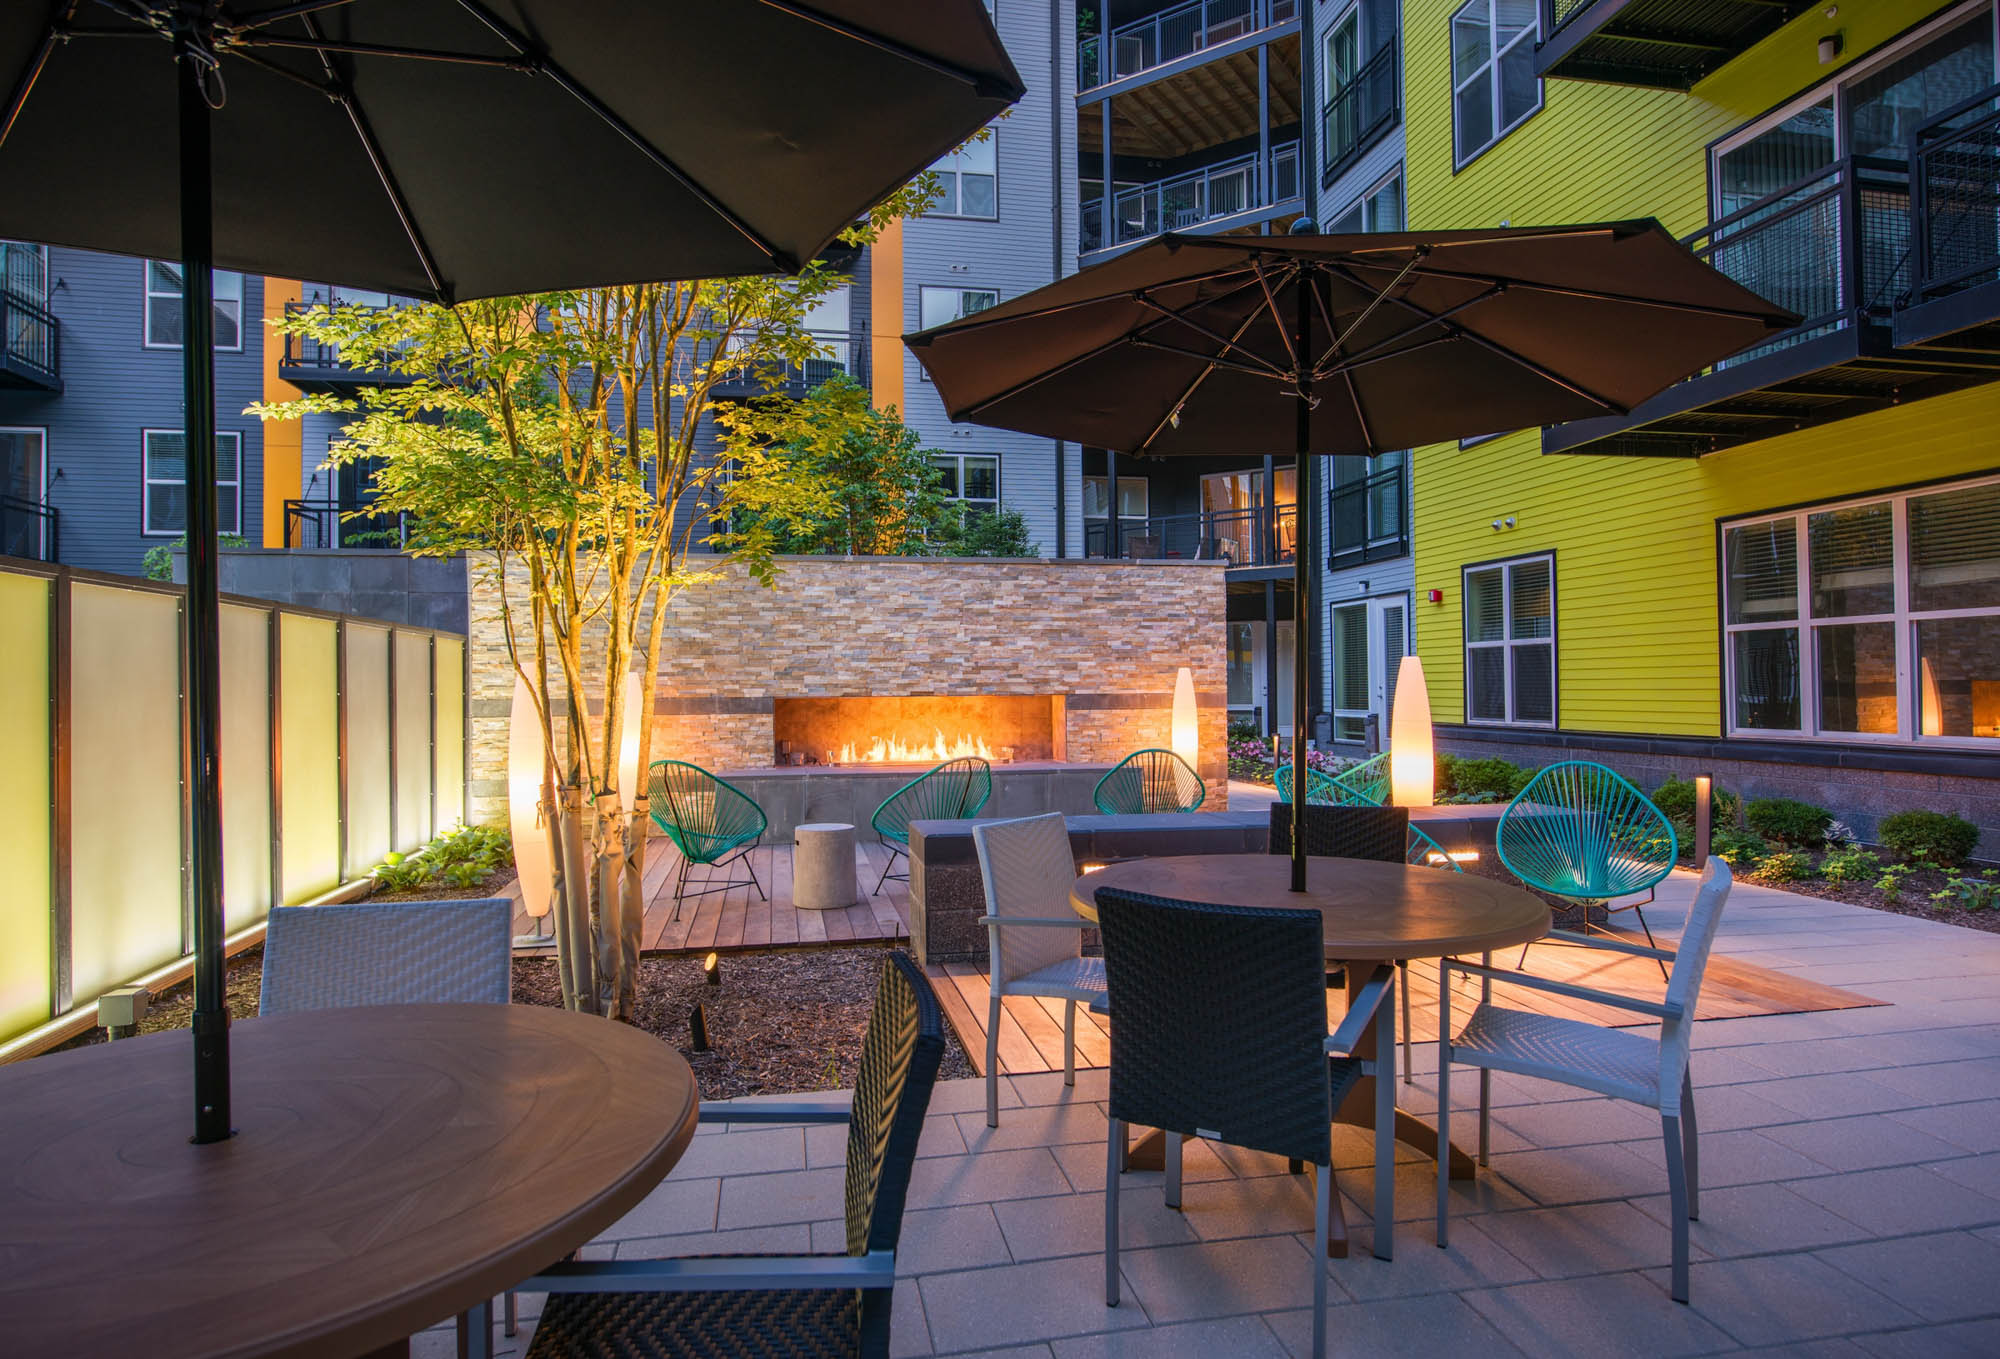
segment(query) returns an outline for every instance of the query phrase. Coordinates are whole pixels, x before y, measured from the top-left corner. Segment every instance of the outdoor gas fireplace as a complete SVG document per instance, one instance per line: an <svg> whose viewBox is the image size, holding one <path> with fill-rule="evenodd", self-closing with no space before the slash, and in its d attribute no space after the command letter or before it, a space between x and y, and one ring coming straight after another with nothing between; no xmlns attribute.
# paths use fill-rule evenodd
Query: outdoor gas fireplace
<svg viewBox="0 0 2000 1359"><path fill-rule="evenodd" d="M928 765L959 757L979 757L997 764L1065 760L1065 698L1061 695L928 695L776 698L772 704L774 762L779 765Z"/></svg>

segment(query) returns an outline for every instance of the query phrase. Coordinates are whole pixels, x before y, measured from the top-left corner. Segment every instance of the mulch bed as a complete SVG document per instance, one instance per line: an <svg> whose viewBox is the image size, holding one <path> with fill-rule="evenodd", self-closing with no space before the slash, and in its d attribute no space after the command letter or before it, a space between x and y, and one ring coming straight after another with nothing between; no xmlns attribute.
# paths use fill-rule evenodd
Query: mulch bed
<svg viewBox="0 0 2000 1359"><path fill-rule="evenodd" d="M1743 880L1781 890L1907 916L1943 922L1991 933L2000 933L2000 910L1969 911L1956 908L1937 910L1929 895L1945 888L1948 874L1934 869L1919 869L1904 878L1898 899L1891 901L1871 883L1835 883L1820 878L1768 883L1753 876ZM1977 872L1976 865L1964 870L1968 876Z"/></svg>
<svg viewBox="0 0 2000 1359"><path fill-rule="evenodd" d="M885 950L881 945L723 955L720 987L707 987L699 958L642 957L636 1026L672 1044L690 1062L702 1099L852 1088ZM259 1004L263 947L258 944L229 960L226 998L233 1021L255 1019ZM554 956L513 960L513 1002L557 1007L562 1003ZM193 1008L192 982L183 982L155 996L138 1030L143 1034L190 1027ZM946 1026L946 1050L940 1069L940 1079L975 1075L955 1034ZM697 1001L706 1006L710 1051L691 1052L689 1018ZM51 1050L61 1051L107 1041L104 1029L95 1028Z"/></svg>
<svg viewBox="0 0 2000 1359"><path fill-rule="evenodd" d="M510 864L490 872L478 885L470 887L457 886L434 879L422 887L408 891L390 892L378 890L369 893L365 899L372 902L387 902L417 900L483 899L501 896L517 877L514 867Z"/></svg>

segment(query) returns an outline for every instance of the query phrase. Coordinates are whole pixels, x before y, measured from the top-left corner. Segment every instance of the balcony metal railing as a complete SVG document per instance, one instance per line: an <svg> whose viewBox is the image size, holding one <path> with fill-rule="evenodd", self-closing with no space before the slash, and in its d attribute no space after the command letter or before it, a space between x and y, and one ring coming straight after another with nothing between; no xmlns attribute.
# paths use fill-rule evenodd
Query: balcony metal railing
<svg viewBox="0 0 2000 1359"><path fill-rule="evenodd" d="M1540 34L1545 43L1559 28L1590 8L1597 0L1539 0Z"/></svg>
<svg viewBox="0 0 2000 1359"><path fill-rule="evenodd" d="M45 385L60 387L60 327L55 317L43 307L4 289L0 289L0 365L17 374Z"/></svg>
<svg viewBox="0 0 2000 1359"><path fill-rule="evenodd" d="M1838 329L1885 316L1893 300L1908 290L1910 271L1909 172L1902 162L1850 156L1724 216L1682 241L1718 270L1803 318L1799 325L1717 367L1733 366Z"/></svg>
<svg viewBox="0 0 2000 1359"><path fill-rule="evenodd" d="M1911 154L1911 250L1913 266L1909 301L1921 304L1972 286L2000 281L2000 85L1929 120L1914 133Z"/></svg>
<svg viewBox="0 0 2000 1359"><path fill-rule="evenodd" d="M354 377L363 374L373 374L385 378L390 376L380 363L372 362L358 366L342 358L339 345L304 335L288 333L284 336L284 347L280 365L288 368L316 370L330 378L338 376ZM284 308L287 318L298 316L312 310L325 308L325 303L287 303Z"/></svg>
<svg viewBox="0 0 2000 1359"><path fill-rule="evenodd" d="M1394 126L1400 110L1398 91L1400 69L1396 43L1392 37L1325 106L1321 116L1323 159L1323 185L1328 184L1357 160L1382 134Z"/></svg>
<svg viewBox="0 0 2000 1359"><path fill-rule="evenodd" d="M407 545L409 534L408 518L400 513L368 513L366 507L329 500L288 499L284 502L285 544L288 548L317 549L367 549L400 551Z"/></svg>
<svg viewBox="0 0 2000 1359"><path fill-rule="evenodd" d="M11 495L0 495L0 556L23 558L54 564L59 561L59 513L54 507Z"/></svg>
<svg viewBox="0 0 2000 1359"><path fill-rule="evenodd" d="M1186 231L1216 219L1275 204L1300 195L1297 140L1273 146L1268 167L1253 153L1162 180L1116 190L1112 200L1111 244L1123 245L1169 231ZM1102 196L1084 201L1080 215L1082 252L1105 248Z"/></svg>
<svg viewBox="0 0 2000 1359"><path fill-rule="evenodd" d="M1329 520L1331 526L1330 567L1335 569L1409 555L1410 545L1406 468L1398 466L1382 470L1360 480L1334 487L1330 493Z"/></svg>
<svg viewBox="0 0 2000 1359"><path fill-rule="evenodd" d="M1090 35L1078 40L1078 88L1080 92L1175 61L1196 52L1234 40L1258 29L1297 18L1299 0L1193 0L1116 28L1108 36Z"/></svg>
<svg viewBox="0 0 2000 1359"><path fill-rule="evenodd" d="M1085 556L1095 558L1219 560L1238 567L1279 565L1292 562L1297 512L1291 504L1275 508L1262 507L1119 519L1115 550L1109 520L1088 520L1085 524Z"/></svg>
<svg viewBox="0 0 2000 1359"><path fill-rule="evenodd" d="M865 386L870 380L871 337L865 326L844 332L812 332L812 336L822 353L801 363L767 365L754 369L747 367L734 370L719 381L714 392L718 397L739 399L763 395L783 395L797 398L835 377L844 375Z"/></svg>

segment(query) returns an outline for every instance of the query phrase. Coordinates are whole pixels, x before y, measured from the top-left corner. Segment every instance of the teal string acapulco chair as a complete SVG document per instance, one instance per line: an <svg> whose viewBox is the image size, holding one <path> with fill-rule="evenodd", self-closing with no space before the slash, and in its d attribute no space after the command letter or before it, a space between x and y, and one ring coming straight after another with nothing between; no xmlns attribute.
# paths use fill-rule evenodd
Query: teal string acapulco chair
<svg viewBox="0 0 2000 1359"><path fill-rule="evenodd" d="M1199 808L1205 800L1206 786L1196 771L1171 749L1144 749L1128 755L1101 777L1093 791L1093 803L1105 815L1128 815L1170 812L1190 812Z"/></svg>
<svg viewBox="0 0 2000 1359"><path fill-rule="evenodd" d="M1593 762L1571 761L1551 765L1538 772L1503 811L1495 835L1502 864L1528 887L1585 907L1584 933L1589 931L1588 907L1642 894L1645 900L1610 906L1612 910L1633 909L1651 948L1655 945L1641 907L1653 900L1655 887L1669 875L1678 857L1677 836L1669 819L1635 787L1611 769Z"/></svg>
<svg viewBox="0 0 2000 1359"><path fill-rule="evenodd" d="M909 827L912 820L958 820L975 818L992 793L991 767L985 759L964 757L943 762L897 789L877 807L870 820L882 843L891 853L872 895L878 894L889 879L907 880L907 875L891 873L898 854L908 861Z"/></svg>
<svg viewBox="0 0 2000 1359"><path fill-rule="evenodd" d="M1307 771L1307 801L1309 805L1378 806L1385 805L1389 791L1388 756L1386 752L1333 774L1309 767ZM1274 772L1279 802L1288 803L1292 800L1293 782L1292 767L1290 761L1281 761Z"/></svg>
<svg viewBox="0 0 2000 1359"><path fill-rule="evenodd" d="M693 866L721 867L741 861L760 897L767 899L749 858L769 825L761 807L743 791L699 766L679 761L659 761L650 766L649 807L654 822L683 855L675 883L675 919L680 915L682 897L729 890L742 882L731 881L690 892L685 887Z"/></svg>

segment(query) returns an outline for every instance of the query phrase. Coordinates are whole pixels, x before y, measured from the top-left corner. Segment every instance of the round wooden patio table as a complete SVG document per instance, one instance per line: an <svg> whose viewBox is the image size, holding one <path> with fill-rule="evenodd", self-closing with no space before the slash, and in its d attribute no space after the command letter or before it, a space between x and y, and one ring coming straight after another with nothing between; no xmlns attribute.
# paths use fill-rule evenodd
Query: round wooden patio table
<svg viewBox="0 0 2000 1359"><path fill-rule="evenodd" d="M1150 858L1114 864L1076 878L1071 890L1071 906L1086 919L1097 920L1095 891L1106 886L1173 899L1253 908L1316 909L1322 915L1326 959L1344 964L1395 962L1497 951L1545 937L1552 925L1547 904L1523 890L1492 879L1437 868L1323 856L1309 859L1306 892L1290 891L1290 859L1284 856L1239 854ZM1367 1128L1373 1126L1374 1080L1360 1080L1336 1112L1336 1121ZM1396 1139L1435 1157L1436 1131L1400 1107L1396 1112ZM1471 1178L1473 1160L1454 1147L1449 1152L1452 1178ZM1377 1026L1370 1023L1354 1050L1355 1057L1374 1058ZM1366 980L1367 968L1345 967L1349 1000Z"/></svg>
<svg viewBox="0 0 2000 1359"><path fill-rule="evenodd" d="M595 1017L535 1006L430 1004L325 1010L244 1020L232 1028L233 1139L191 1146L192 1035L176 1030L0 1066L0 1347L11 1355L352 1356L369 1352L482 1303L590 1240L632 1208L676 1163L694 1132L698 1102L692 1072L672 1047L636 1029Z"/></svg>

